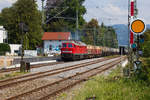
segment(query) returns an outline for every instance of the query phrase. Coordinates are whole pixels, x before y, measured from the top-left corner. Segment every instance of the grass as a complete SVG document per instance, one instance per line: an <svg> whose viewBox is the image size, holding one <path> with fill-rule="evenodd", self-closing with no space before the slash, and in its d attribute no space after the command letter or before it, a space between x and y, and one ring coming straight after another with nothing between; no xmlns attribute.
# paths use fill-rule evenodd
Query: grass
<svg viewBox="0 0 150 100"><path fill-rule="evenodd" d="M20 76L28 73L29 72L12 72L12 73L0 75L0 80L11 78L16 76Z"/></svg>
<svg viewBox="0 0 150 100"><path fill-rule="evenodd" d="M150 86L149 86L145 83L141 81L136 81L129 79L121 77L120 72L121 68L119 68L111 72L109 76L101 76L99 75L86 82L84 86L79 90L76 90L76 94L72 97L70 98L73 98L69 100L86 100L86 98L92 97L96 97L96 99L94 100L150 100L150 96L149 92L150 90ZM63 98L68 96L65 95ZM63 100L62 99L59 99L59 100ZM63 99L64 100L66 100L67 99ZM61 96L63 96L62 94Z"/></svg>
<svg viewBox="0 0 150 100"><path fill-rule="evenodd" d="M141 58L141 60L145 66L150 67L150 57L148 58Z"/></svg>

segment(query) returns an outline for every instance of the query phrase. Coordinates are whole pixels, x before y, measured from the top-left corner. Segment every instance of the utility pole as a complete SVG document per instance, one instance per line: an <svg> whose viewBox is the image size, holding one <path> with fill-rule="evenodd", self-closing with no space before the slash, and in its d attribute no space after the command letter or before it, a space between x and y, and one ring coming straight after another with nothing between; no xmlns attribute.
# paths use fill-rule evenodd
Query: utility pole
<svg viewBox="0 0 150 100"><path fill-rule="evenodd" d="M78 37L79 33L78 35L79 23L78 19L79 21L78 16L78 10L79 4L78 0L77 0L77 4L76 15L76 39L79 40Z"/></svg>
<svg viewBox="0 0 150 100"><path fill-rule="evenodd" d="M45 16L44 11L44 0L42 0L42 26L44 23Z"/></svg>

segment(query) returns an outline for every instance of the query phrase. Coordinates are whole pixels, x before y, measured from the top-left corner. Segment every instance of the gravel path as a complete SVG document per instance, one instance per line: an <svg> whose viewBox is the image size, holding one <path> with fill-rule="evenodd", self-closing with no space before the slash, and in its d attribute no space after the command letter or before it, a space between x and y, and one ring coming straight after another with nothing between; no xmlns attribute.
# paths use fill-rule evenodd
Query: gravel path
<svg viewBox="0 0 150 100"><path fill-rule="evenodd" d="M31 73L40 72L50 70L59 68L66 67L78 64L88 62L94 61L99 59L103 59L104 57L100 58L88 59L84 60L69 62L67 62L63 64L59 64L50 66L43 66L45 67L35 68L31 69Z"/></svg>

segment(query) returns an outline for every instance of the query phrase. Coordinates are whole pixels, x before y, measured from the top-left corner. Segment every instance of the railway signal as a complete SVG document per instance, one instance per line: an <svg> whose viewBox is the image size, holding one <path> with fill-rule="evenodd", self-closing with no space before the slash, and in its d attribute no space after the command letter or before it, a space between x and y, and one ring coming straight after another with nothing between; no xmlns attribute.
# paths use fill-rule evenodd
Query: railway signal
<svg viewBox="0 0 150 100"><path fill-rule="evenodd" d="M140 43L143 43L144 41L144 40L143 36L141 36L145 31L146 30L146 26L143 20L139 19L134 19L132 22L131 20L130 29L137 37L136 39L138 40L134 42L136 43L132 44L132 48L133 52L135 52L136 57L136 61L134 62L139 62L140 55L143 53L139 52L140 51L139 47L140 49ZM141 67L140 64L135 63L134 66L135 64L137 68L140 68ZM136 72L138 69L135 69ZM141 61L140 63L142 63Z"/></svg>
<svg viewBox="0 0 150 100"><path fill-rule="evenodd" d="M136 19L132 21L130 25L131 30L134 34L139 35L143 34L145 32L146 28L146 26L144 22L142 22L144 21L140 19Z"/></svg>
<svg viewBox="0 0 150 100"><path fill-rule="evenodd" d="M26 65L24 61L23 62L24 50L23 46L24 42L24 34L28 32L29 31L28 27L25 23L21 22L20 24L19 22L19 27L21 31L21 46L22 44L21 51L21 55L20 68L20 72L25 72L25 65Z"/></svg>

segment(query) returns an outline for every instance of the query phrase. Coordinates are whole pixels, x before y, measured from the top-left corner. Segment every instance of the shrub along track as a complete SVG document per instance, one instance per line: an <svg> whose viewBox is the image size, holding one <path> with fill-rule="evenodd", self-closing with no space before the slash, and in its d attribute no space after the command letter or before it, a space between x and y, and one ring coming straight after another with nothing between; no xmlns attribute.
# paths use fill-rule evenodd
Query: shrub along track
<svg viewBox="0 0 150 100"><path fill-rule="evenodd" d="M63 64L65 62L54 62L52 63L47 63L41 64L31 65L31 68L40 68L40 67L54 65L59 64ZM16 68L2 69L1 68L0 73L4 73L9 72L16 71L20 70L20 67L16 67Z"/></svg>
<svg viewBox="0 0 150 100"><path fill-rule="evenodd" d="M46 85L44 86L39 87L30 91L17 95L6 99L7 100L17 100L15 99L20 100L44 100L64 90L81 82L90 77L95 75L108 69L119 63L120 63L120 59L116 59L118 60L107 63L95 68L87 70L88 71L77 73L76 75L70 76L54 82ZM100 60L98 61L93 61L91 64L91 62L87 64L81 64L77 67L79 68L79 66L82 67L98 63L100 62ZM108 61L108 58L107 59Z"/></svg>

